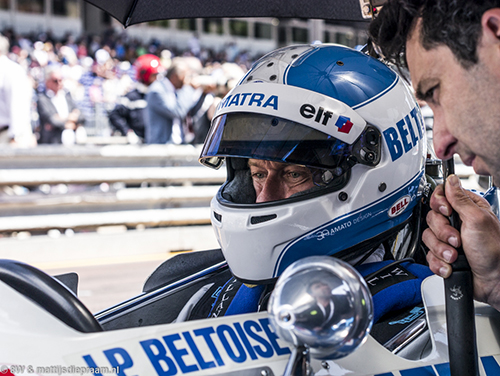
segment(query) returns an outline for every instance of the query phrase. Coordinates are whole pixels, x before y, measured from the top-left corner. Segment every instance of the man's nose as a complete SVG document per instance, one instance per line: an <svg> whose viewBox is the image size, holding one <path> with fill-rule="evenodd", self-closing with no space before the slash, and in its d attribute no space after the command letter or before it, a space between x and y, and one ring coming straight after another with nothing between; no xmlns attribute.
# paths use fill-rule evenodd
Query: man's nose
<svg viewBox="0 0 500 376"><path fill-rule="evenodd" d="M434 150L436 155L439 159L446 160L451 158L455 152L455 145L457 140L447 129L446 123L441 119L435 117L433 127L433 140Z"/></svg>
<svg viewBox="0 0 500 376"><path fill-rule="evenodd" d="M259 194L256 199L256 203L258 203L274 201L286 198L286 196L281 183L277 177L272 174L270 174L265 181Z"/></svg>

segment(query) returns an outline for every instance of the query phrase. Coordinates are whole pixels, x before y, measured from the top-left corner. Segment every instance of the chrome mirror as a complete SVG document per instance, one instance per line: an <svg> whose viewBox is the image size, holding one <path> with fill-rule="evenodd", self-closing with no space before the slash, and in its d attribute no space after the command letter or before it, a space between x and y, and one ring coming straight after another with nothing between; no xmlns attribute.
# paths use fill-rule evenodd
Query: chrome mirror
<svg viewBox="0 0 500 376"><path fill-rule="evenodd" d="M344 357L357 349L366 339L371 329L373 321L373 306L371 294L362 276L350 265L333 257L323 256L311 256L297 261L288 267L278 280L270 299L268 309L270 320L280 338L292 344L304 354L308 353L316 359L336 359ZM304 360L295 359L296 363Z"/></svg>

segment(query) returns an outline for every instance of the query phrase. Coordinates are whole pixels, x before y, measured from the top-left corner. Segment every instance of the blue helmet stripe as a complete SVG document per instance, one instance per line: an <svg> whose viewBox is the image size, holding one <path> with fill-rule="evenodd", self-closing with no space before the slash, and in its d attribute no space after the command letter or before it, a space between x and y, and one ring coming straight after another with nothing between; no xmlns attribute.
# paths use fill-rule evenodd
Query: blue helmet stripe
<svg viewBox="0 0 500 376"><path fill-rule="evenodd" d="M285 268L295 261L306 256L321 255L333 255L358 243L365 239L371 238L402 223L410 217L412 210L416 204L419 196L419 184L424 172L419 171L407 184L394 193L344 216L335 219L328 223L318 227L290 243L280 253L273 272L273 277L279 276ZM408 194L411 198L410 203L403 213L391 219L388 215L388 210L395 201ZM342 236L342 241L333 242L325 239L331 236ZM356 220L359 218L366 218L366 220Z"/></svg>
<svg viewBox="0 0 500 376"><path fill-rule="evenodd" d="M380 93L374 97L364 102L352 107L355 110L367 105L372 102L376 100L384 95L395 87L399 81L399 76L396 76L396 78L392 84L385 90Z"/></svg>

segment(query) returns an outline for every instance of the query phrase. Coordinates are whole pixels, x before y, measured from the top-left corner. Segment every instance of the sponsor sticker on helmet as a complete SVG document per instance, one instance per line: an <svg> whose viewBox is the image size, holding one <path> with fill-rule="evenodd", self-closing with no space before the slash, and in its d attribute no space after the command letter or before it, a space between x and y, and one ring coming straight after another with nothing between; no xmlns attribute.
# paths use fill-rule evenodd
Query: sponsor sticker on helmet
<svg viewBox="0 0 500 376"><path fill-rule="evenodd" d="M338 131L344 133L349 133L353 125L350 118L343 116L339 116L339 117L335 125L339 128Z"/></svg>
<svg viewBox="0 0 500 376"><path fill-rule="evenodd" d="M241 112L250 113L255 113L280 117L312 128L332 136L346 143L351 144L359 137L365 128L366 122L357 112L343 102L319 93L297 87L280 85L269 83L254 83L237 86L222 100L217 109L216 117L229 113ZM397 138L393 136L394 140L391 139L396 149L399 145Z"/></svg>
<svg viewBox="0 0 500 376"><path fill-rule="evenodd" d="M395 202L391 207L388 212L389 217L395 217L402 213L408 206L411 201L411 197L409 195L405 195Z"/></svg>

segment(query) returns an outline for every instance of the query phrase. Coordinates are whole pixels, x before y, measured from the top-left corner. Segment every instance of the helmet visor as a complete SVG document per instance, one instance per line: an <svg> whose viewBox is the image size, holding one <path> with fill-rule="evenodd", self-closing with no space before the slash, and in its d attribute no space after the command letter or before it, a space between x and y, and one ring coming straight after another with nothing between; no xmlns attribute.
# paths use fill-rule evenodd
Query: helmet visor
<svg viewBox="0 0 500 376"><path fill-rule="evenodd" d="M297 164L315 168L331 170L334 175L339 176L348 170L356 163L361 163L373 166L377 164L380 159L380 133L373 127L367 127L358 140L351 145L337 139L333 136L295 122L273 116L251 113L228 113L220 116L214 120L204 145L200 158L201 163L213 168L218 168L222 163L224 157L237 157L266 160L285 163Z"/></svg>
<svg viewBox="0 0 500 376"><path fill-rule="evenodd" d="M351 146L327 134L289 120L271 116L251 113L229 113L215 119L205 142L200 158L200 162L211 167L217 168L221 165L223 157L239 157L268 160L278 162L297 164L318 168L333 169L339 167L343 161L351 154Z"/></svg>

